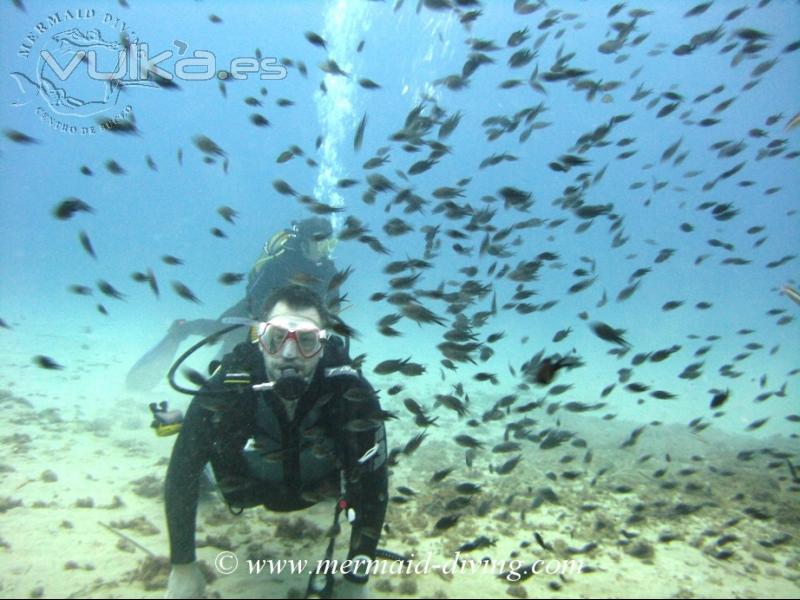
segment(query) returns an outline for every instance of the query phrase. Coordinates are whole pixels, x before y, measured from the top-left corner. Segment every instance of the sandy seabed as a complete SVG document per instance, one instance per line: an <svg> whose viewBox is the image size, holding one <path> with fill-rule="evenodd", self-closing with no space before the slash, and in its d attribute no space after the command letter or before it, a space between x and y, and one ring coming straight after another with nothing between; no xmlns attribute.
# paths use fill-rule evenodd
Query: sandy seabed
<svg viewBox="0 0 800 600"><path fill-rule="evenodd" d="M707 430L695 436L682 426L649 426L633 447L620 448L637 424L573 414L563 415L561 425L576 435L557 448L545 450L523 439L520 463L506 476L492 471L514 455L493 453L490 446L503 440L504 422L484 424L472 431L447 413L415 453L401 458L391 471L389 508L381 548L451 568L460 545L484 535L493 545L462 553L460 558L529 565L539 559L582 561L585 571L525 576L515 583L486 567L476 573L389 574L371 577L367 594L374 597L628 597L797 597L800 593L800 485L792 476L786 456L796 455L797 440L785 438L762 439ZM0 407L4 424L0 438L0 554L0 597L164 597L168 571L168 544L163 507L163 483L173 438L157 438L149 427L148 402L161 398L111 390L99 381L122 381L125 361L116 358L102 365L88 364L71 372L46 372L24 364L0 379ZM330 501L291 515L252 509L234 517L212 492L202 500L198 518L198 553L211 580L206 592L211 597L302 598L307 580L305 575L248 574L248 560L306 559L312 564L323 557L333 511ZM383 403L402 417L389 423L390 447L401 446L417 432L403 408ZM463 452L450 438L465 431L492 443L478 453L472 469L465 466ZM464 508L447 510L446 504L458 496L456 484L469 481L483 486ZM215 559L222 550L236 553L240 567L232 576L215 573ZM432 473L450 465L458 468L440 483L429 483ZM439 518L460 513L457 523L444 531L434 529ZM336 546L341 560L349 533L346 527Z"/></svg>

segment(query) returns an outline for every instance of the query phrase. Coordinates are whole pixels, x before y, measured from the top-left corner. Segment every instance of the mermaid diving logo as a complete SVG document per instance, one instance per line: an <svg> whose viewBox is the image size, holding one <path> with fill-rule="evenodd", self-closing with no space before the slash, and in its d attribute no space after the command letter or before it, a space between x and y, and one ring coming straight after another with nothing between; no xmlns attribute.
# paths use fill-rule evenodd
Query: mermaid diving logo
<svg viewBox="0 0 800 600"><path fill-rule="evenodd" d="M37 103L36 113L42 121L57 130L82 135L93 133L100 128L86 119L103 114L103 121L125 119L131 112L131 106L118 106L121 92L129 87L159 87L155 81L131 76L127 67L129 50L137 41L136 35L125 22L109 13L100 14L92 9L57 11L36 25L23 41L18 50L18 56L24 58L29 69L15 71L10 74L19 87L19 95L11 104L17 108Z"/></svg>

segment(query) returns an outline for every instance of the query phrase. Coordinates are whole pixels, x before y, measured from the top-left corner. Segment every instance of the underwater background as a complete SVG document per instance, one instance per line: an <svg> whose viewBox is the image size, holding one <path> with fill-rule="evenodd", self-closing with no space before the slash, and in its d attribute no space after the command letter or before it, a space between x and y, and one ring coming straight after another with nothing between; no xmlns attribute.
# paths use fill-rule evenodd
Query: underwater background
<svg viewBox="0 0 800 600"><path fill-rule="evenodd" d="M223 273L246 274L273 233L315 213L331 218L340 240L332 254L339 270L352 266L342 318L356 330L350 356L365 354L363 371L397 419L386 422L390 448L402 449L389 481L392 495L382 547L450 559L460 546L482 534L494 539L476 558L582 558L593 571L564 577L536 576L514 584L490 575L376 577L370 594L463 597L575 594L607 597L797 595L798 564L798 299L780 290L797 287L800 82L800 5L796 2L371 2L239 2L126 0L75 7L61 2L4 2L0 8L1 84L0 137L0 336L2 405L0 529L3 596L162 596L167 548L160 488L172 442L152 435L148 403L165 401L184 410L190 401L163 382L149 393L126 390L125 374L177 319L215 318L244 296L245 283L220 284ZM257 556L322 556L330 508L319 506L299 516L252 511L230 522L221 503L210 501L201 511L208 537L203 559L230 548ZM192 52L213 53L216 65L204 79L90 81L81 62L59 92L45 50L64 68L79 46L97 48L100 71L115 68L115 44L148 44L150 57L171 51L159 66L170 72ZM304 585L294 580L220 577L210 589L224 596L283 597ZM482 494L446 532L435 529L460 481L481 484ZM435 315L431 323L400 317L390 337L378 331L381 318L403 312L390 294L407 291ZM402 402L409 397L438 419L415 452L405 444L422 432ZM425 366L420 376L375 373L376 366L392 358ZM542 382L536 365L555 355L580 359ZM517 440L520 459L507 475L495 472L510 456L491 447ZM484 445L466 465L459 434L468 434ZM229 75L235 58L261 67L238 81ZM191 366L202 373L216 351L210 347L191 356ZM456 398L467 407L462 418L435 396ZM469 351L443 354L451 341L476 342ZM391 274L386 265L414 259L427 261ZM457 468L444 482L430 483L432 474L451 465ZM416 274L420 276L401 290L394 278ZM365 229L360 236L341 235L356 223ZM222 218L219 207L235 209L233 223ZM152 272L159 294L140 276Z"/></svg>

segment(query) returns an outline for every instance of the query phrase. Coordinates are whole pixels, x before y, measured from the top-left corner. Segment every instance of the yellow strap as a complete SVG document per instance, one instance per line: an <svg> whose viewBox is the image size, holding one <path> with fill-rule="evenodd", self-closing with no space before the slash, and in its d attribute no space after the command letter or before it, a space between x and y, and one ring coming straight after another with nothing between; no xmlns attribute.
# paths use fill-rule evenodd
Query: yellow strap
<svg viewBox="0 0 800 600"><path fill-rule="evenodd" d="M178 423L178 424L163 425L159 425L154 428L157 436L162 437L166 437L177 434L181 430L182 424Z"/></svg>

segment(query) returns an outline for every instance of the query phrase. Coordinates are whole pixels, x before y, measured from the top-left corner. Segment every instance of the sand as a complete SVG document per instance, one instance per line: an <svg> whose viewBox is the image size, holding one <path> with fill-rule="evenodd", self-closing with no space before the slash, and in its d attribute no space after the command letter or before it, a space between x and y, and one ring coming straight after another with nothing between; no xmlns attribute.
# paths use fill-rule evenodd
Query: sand
<svg viewBox="0 0 800 600"><path fill-rule="evenodd" d="M520 464L508 476L489 472L488 464L499 465L513 454L492 454L488 448L480 452L472 470L464 466L462 451L446 437L452 426L438 428L412 456L402 456L391 472L391 501L382 547L448 565L460 545L483 534L496 545L461 555L465 558L502 560L581 559L592 571L565 575L538 574L514 584L488 572L473 574L392 574L372 577L368 594L377 597L753 597L795 597L800 591L798 484L792 482L787 468L764 468L776 459L759 451L748 463L734 458L740 450L792 450L795 440L762 440L707 431L697 437L676 426L649 427L634 448L618 448L635 425L570 414L567 428L590 441L592 463L584 464L586 449L568 445L545 451L526 441ZM102 418L68 406L50 407L46 398L28 397L12 389L2 392L0 406L6 425L0 444L2 488L2 597L164 597L168 563L162 487L173 438L158 438L150 431L145 398L123 393ZM319 559L323 556L333 507L324 502L304 512L281 515L254 508L235 518L212 493L201 504L198 533L199 555L213 574L215 557L223 550L236 552L241 568L233 575L217 575L207 588L210 597L288 597L305 588L305 576L248 575L247 559ZM456 496L455 485L466 480L484 485L453 528L438 533L433 526L445 513L444 504ZM402 445L415 431L407 419L390 423L391 446ZM433 471L452 464L460 467L440 484L427 483ZM474 435L499 442L502 425L482 425ZM532 502L546 486L558 496L533 509ZM398 504L398 485L410 487L418 495ZM664 453L670 452L669 473L659 480L651 474L665 464ZM688 515L677 515L675 507L680 503L701 508ZM765 521L744 514L748 506L764 512ZM570 482L559 475L568 469L582 473ZM592 487L590 483L603 466L608 469ZM663 481L676 481L676 489L664 490ZM761 544L790 537L770 549ZM535 541L536 532L551 550L545 550ZM589 543L597 545L584 554L576 552ZM443 414L442 420L455 426L456 418ZM568 465L560 462L565 454L575 456ZM344 538L339 538L338 556L345 550ZM697 473L678 475L683 468L697 469ZM630 522L632 514L642 514L642 521ZM636 462L648 453L654 457L642 463ZM475 516L482 501L485 516ZM736 536L718 546L721 536Z"/></svg>

